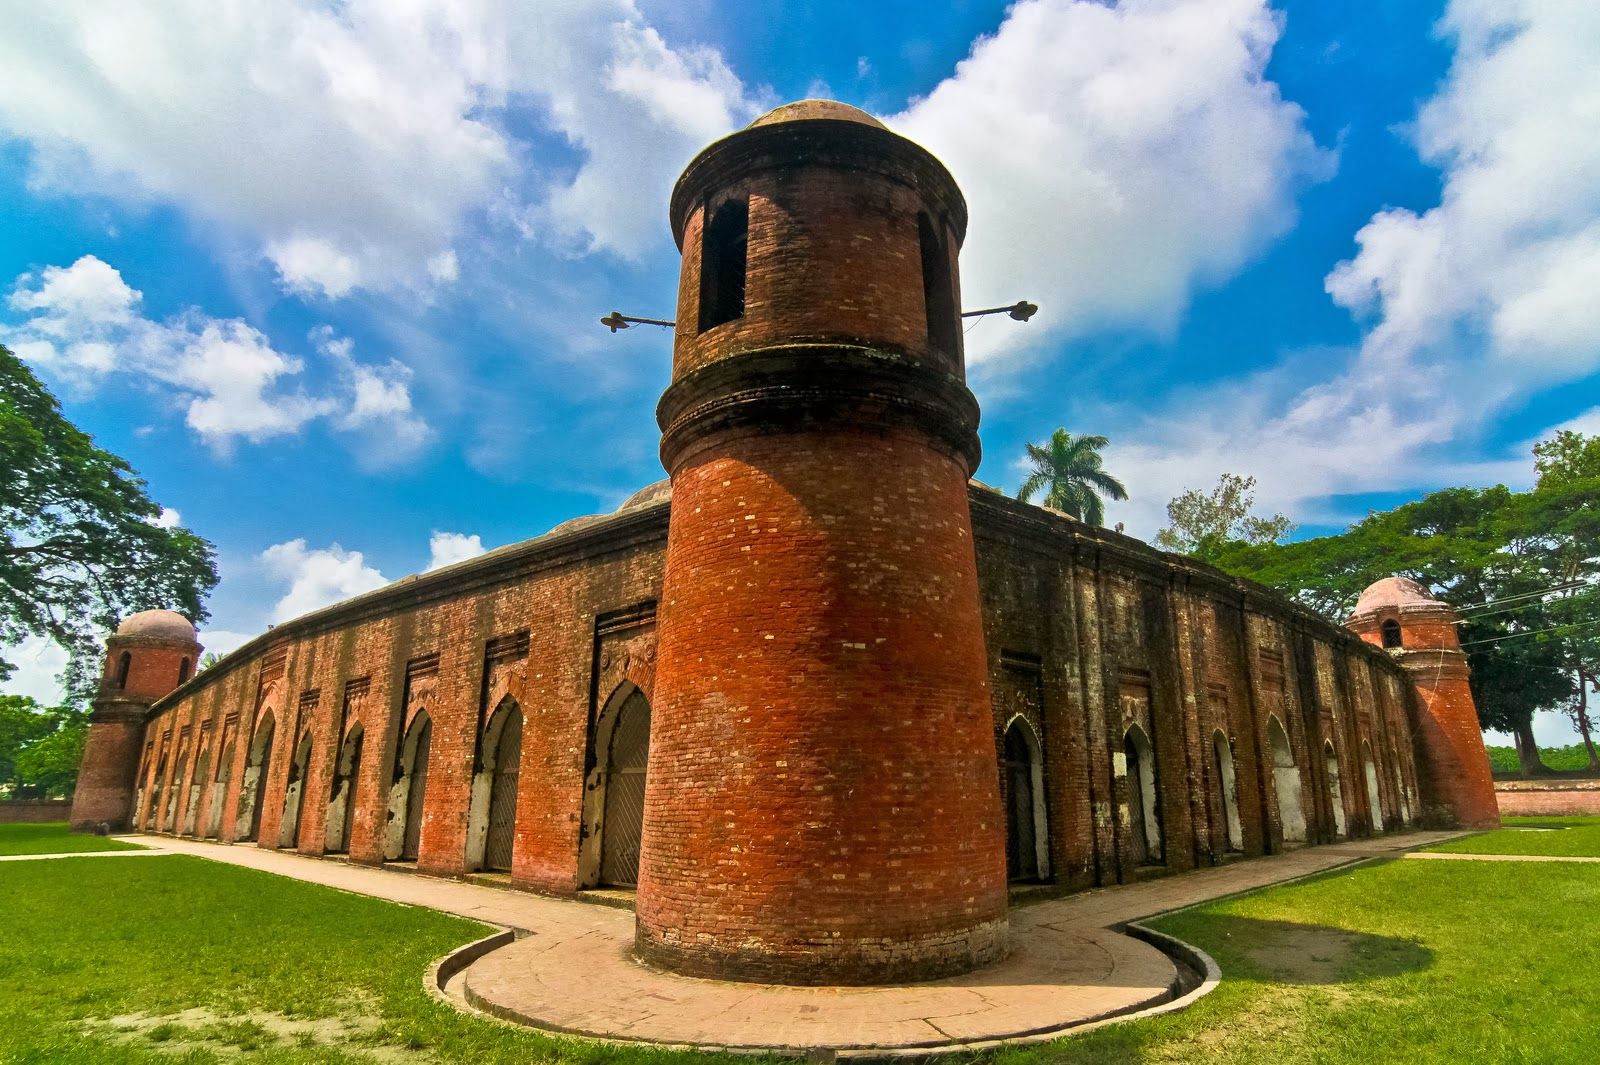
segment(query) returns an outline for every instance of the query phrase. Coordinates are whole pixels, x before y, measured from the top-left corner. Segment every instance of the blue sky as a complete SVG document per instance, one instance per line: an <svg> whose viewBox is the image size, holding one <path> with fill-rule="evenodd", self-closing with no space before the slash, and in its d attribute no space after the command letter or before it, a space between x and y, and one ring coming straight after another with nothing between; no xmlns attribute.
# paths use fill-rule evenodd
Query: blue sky
<svg viewBox="0 0 1600 1065"><path fill-rule="evenodd" d="M1232 471L1258 477L1260 500L1316 534L1445 484L1528 481L1527 444L1563 424L1600 432L1600 15L1586 2L1376 0L1361 4L1232 0L814 3L618 0L529 5L287 1L271 5L19 3L0 17L0 337L52 384L73 419L141 470L157 499L218 546L222 571L206 642L225 650L269 623L451 558L538 534L571 515L605 510L660 475L652 408L668 377L669 336L644 328L612 336L595 323L608 310L671 317L677 264L664 212L672 180L699 147L785 100L823 94L864 107L946 159L973 207L962 272L968 307L1032 298L1043 310L1030 324L986 319L968 334L970 377L984 409L982 480L1014 489L1023 443L1059 426L1111 436L1107 462L1134 494L1107 517L1149 537L1172 496ZM53 662L35 652L22 682L42 686Z"/></svg>

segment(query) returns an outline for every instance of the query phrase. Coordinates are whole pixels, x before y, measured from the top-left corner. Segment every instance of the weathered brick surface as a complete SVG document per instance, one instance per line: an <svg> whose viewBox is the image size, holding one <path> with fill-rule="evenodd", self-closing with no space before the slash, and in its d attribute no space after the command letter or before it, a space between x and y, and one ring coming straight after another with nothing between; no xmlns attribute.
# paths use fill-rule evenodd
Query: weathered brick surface
<svg viewBox="0 0 1600 1065"><path fill-rule="evenodd" d="M1470 766L1464 679L1427 648L1402 663L1262 588L966 482L976 459L976 405L962 383L960 347L930 338L918 231L931 216L952 261L966 224L959 193L933 158L882 130L803 122L726 142L693 164L673 197L673 226L685 253L673 384L659 409L673 489L626 508L280 625L179 688L177 648L144 647L121 690L112 684L121 648L114 640L79 790L86 818L275 847L392 862L406 836L406 739L432 725L415 867L438 875L463 875L484 860L472 795L485 795L485 737L496 712L515 705L524 717L511 870L514 885L564 893L598 881L610 726L634 691L653 704L638 915L641 953L686 971L795 982L912 979L977 965L1005 949L1006 728L1019 721L1038 745L1037 810L1046 878L1068 889L1140 879L1126 741L1133 727L1149 739L1159 864L1176 871L1285 848L1284 801L1302 810L1310 844L1461 810ZM743 316L698 334L699 232L706 208L731 195L749 196L749 272ZM339 754L358 728L363 738L351 783L339 778ZM350 834L328 829L343 787L351 792ZM1294 766L1275 768L1270 736L1282 730ZM1223 792L1218 735L1233 759L1234 790ZM1365 779L1369 756L1379 785L1375 807Z"/></svg>

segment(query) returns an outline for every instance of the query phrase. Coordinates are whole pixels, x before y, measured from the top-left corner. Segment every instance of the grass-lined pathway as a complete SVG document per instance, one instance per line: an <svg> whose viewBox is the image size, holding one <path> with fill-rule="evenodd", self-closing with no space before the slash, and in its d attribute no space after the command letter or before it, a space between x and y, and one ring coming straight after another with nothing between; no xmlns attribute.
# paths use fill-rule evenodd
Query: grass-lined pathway
<svg viewBox="0 0 1600 1065"><path fill-rule="evenodd" d="M66 822L30 824L0 824L0 856L69 853L143 849L136 844L113 838L70 832Z"/></svg>

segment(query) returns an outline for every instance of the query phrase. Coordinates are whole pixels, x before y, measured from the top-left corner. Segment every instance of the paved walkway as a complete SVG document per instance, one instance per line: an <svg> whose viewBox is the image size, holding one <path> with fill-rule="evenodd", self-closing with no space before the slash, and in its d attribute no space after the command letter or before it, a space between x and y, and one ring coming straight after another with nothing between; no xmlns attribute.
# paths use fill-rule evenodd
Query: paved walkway
<svg viewBox="0 0 1600 1065"><path fill-rule="evenodd" d="M1388 857L1454 837L1457 833L1412 833L1312 848L1139 883L1024 904L1012 910L1013 953L1005 962L962 977L907 986L794 988L694 979L649 969L630 960L634 918L628 910L274 851L161 836L133 837L156 852L191 854L389 900L438 909L519 931L519 939L474 961L452 983L477 1007L549 1031L656 1044L783 1050L798 1047L885 1053L954 1049L1051 1033L1169 1001L1175 993L1178 971L1165 953L1118 930L1130 921L1376 857Z"/></svg>
<svg viewBox="0 0 1600 1065"><path fill-rule="evenodd" d="M0 855L0 862L87 857L129 857L150 856L160 854L158 850L131 850L120 850L65 852L34 854Z"/></svg>

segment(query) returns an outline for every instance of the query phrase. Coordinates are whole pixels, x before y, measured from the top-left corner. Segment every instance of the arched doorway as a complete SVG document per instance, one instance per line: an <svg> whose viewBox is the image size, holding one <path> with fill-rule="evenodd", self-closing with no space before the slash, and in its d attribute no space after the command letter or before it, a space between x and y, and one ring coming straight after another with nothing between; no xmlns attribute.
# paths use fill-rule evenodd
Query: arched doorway
<svg viewBox="0 0 1600 1065"><path fill-rule="evenodd" d="M141 827L146 830L159 830L161 808L163 793L163 783L167 767L167 755L163 754L158 761L156 773L152 782L150 800L144 816L144 823Z"/></svg>
<svg viewBox="0 0 1600 1065"><path fill-rule="evenodd" d="M198 822L199 808L204 787L209 776L211 751L208 744L203 744L197 759L191 780L182 833L191 836L195 835Z"/></svg>
<svg viewBox="0 0 1600 1065"><path fill-rule="evenodd" d="M235 838L242 841L256 840L258 834L262 809L270 768L275 720L270 710L258 724L249 751L247 764L241 782L238 816L236 821Z"/></svg>
<svg viewBox="0 0 1600 1065"><path fill-rule="evenodd" d="M1135 723L1125 733L1123 744L1127 770L1129 828L1135 864L1163 864L1163 857L1158 787L1153 747L1149 738L1141 727Z"/></svg>
<svg viewBox="0 0 1600 1065"><path fill-rule="evenodd" d="M312 732L307 728L298 746L290 768L285 794L278 844L279 848L295 848L298 844L298 831L303 802L305 781L312 753Z"/></svg>
<svg viewBox="0 0 1600 1065"><path fill-rule="evenodd" d="M1333 820L1334 833L1337 838L1344 838L1347 833L1346 816L1343 802L1339 763L1331 741L1325 741L1324 752L1328 781L1328 794Z"/></svg>
<svg viewBox="0 0 1600 1065"><path fill-rule="evenodd" d="M1285 730L1276 716L1269 716L1267 729L1269 745L1272 755L1273 775L1283 839L1284 843L1304 843L1307 837L1307 825L1302 803L1302 782L1300 770L1296 762Z"/></svg>
<svg viewBox="0 0 1600 1065"><path fill-rule="evenodd" d="M1384 831L1384 814L1379 785L1379 778L1370 743L1363 741L1363 759L1371 820L1371 831L1379 834Z"/></svg>
<svg viewBox="0 0 1600 1065"><path fill-rule="evenodd" d="M1031 881L1048 879L1049 874L1048 821L1045 800L1042 754L1038 740L1030 723L1020 716L1013 719L1006 730L1004 738L1008 876L1010 880Z"/></svg>
<svg viewBox="0 0 1600 1065"><path fill-rule="evenodd" d="M1243 851L1242 827L1238 806L1237 783L1231 744L1226 735L1220 729L1213 735L1213 746L1220 811L1225 829L1226 848L1230 851Z"/></svg>
<svg viewBox="0 0 1600 1065"><path fill-rule="evenodd" d="M637 883L651 719L650 705L641 690L627 683L614 693L596 726L597 786L589 790L599 807L594 830L593 875L586 883L629 887Z"/></svg>
<svg viewBox="0 0 1600 1065"><path fill-rule="evenodd" d="M330 853L348 853L356 804L355 794L364 735L364 728L359 722L351 727L341 746L327 814L325 852Z"/></svg>
<svg viewBox="0 0 1600 1065"><path fill-rule="evenodd" d="M231 736L223 745L217 759L215 778L211 785L210 796L207 807L207 822L204 834L206 838L218 838L221 828L226 793L231 774L231 767L234 745Z"/></svg>
<svg viewBox="0 0 1600 1065"><path fill-rule="evenodd" d="M431 719L425 710L418 712L406 734L389 799L389 816L385 845L385 860L416 861L419 852L431 739Z"/></svg>
<svg viewBox="0 0 1600 1065"><path fill-rule="evenodd" d="M485 728L481 746L480 765L474 776L468 824L468 868L492 871L509 871L512 865L523 724L523 716L517 702L509 696L503 699Z"/></svg>
<svg viewBox="0 0 1600 1065"><path fill-rule="evenodd" d="M172 766L173 778L166 790L166 807L161 820L161 829L166 832L176 834L178 804L184 788L187 748L187 744L180 744Z"/></svg>

